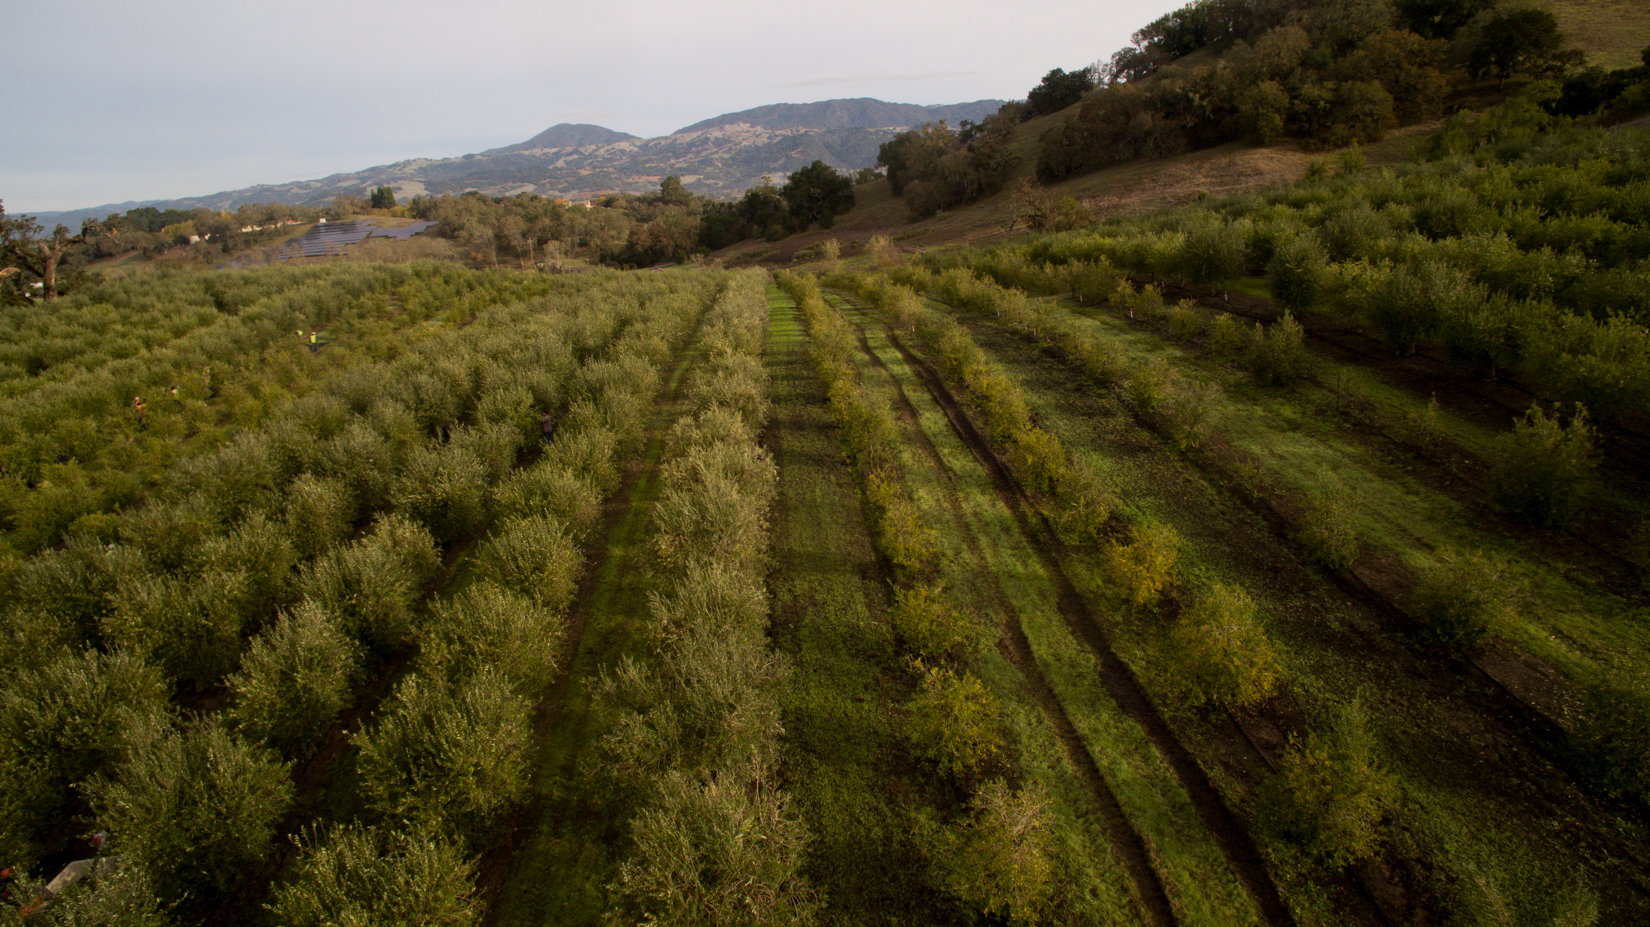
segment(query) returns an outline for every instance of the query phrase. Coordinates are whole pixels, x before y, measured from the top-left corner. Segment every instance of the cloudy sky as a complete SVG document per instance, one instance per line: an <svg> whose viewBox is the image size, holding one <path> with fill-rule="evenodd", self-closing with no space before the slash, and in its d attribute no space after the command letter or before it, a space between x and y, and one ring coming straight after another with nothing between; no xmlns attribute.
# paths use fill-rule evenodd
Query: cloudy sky
<svg viewBox="0 0 1650 927"><path fill-rule="evenodd" d="M957 0L918 2L850 0L812 4L716 0L695 4L657 0L472 0L466 4L431 0L210 0L0 0L11 94L0 132L0 199L9 213L54 211L127 201L199 195L251 185L307 179L413 157L447 157L521 141L558 122L589 122L651 138L712 116L766 104L861 96L923 104L1020 97L1051 67L1077 68L1109 56L1138 27L1185 1Z"/></svg>

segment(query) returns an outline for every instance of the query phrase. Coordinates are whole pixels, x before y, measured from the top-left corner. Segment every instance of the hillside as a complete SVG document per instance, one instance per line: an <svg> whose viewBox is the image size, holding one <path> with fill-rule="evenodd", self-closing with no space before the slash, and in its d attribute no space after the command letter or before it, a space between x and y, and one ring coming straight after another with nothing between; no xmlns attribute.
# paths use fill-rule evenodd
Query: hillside
<svg viewBox="0 0 1650 927"><path fill-rule="evenodd" d="M681 134L740 123L768 129L804 128L826 130L830 129L908 127L945 120L954 125L964 119L978 121L996 111L1005 102L1000 100L983 100L960 104L928 106L892 103L868 98L830 100L805 104L775 104L710 118L677 131Z"/></svg>

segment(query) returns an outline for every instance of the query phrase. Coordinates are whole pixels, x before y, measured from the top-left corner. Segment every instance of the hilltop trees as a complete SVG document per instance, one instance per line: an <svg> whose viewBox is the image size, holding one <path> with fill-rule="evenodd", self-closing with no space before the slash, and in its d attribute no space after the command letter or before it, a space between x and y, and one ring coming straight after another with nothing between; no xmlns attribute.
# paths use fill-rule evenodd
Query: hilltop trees
<svg viewBox="0 0 1650 927"><path fill-rule="evenodd" d="M905 197L910 216L915 219L930 217L940 210L987 196L1002 189L1018 159L1007 146L1019 118L1017 109L1009 105L961 134L953 132L943 120L899 135L879 148L878 166L885 167L894 193Z"/></svg>
<svg viewBox="0 0 1650 927"><path fill-rule="evenodd" d="M1474 77L1495 76L1501 85L1514 74L1542 75L1553 72L1561 73L1570 64L1579 63L1580 54L1563 52L1564 39L1552 14L1544 10L1521 9L1495 15L1484 27L1481 41L1473 50L1468 63Z"/></svg>
<svg viewBox="0 0 1650 927"><path fill-rule="evenodd" d="M1329 148L1378 140L1389 128L1435 117L1452 83L1472 77L1559 77L1582 60L1579 52L1567 49L1551 13L1526 8L1485 18L1492 0L1197 0L1145 27L1098 72L1105 85L1084 95L1074 113L1042 135L1037 174L1045 183L1138 158L1162 157L1243 137L1263 145L1294 136L1310 147ZM1597 94L1578 84L1571 105L1584 107ZM1482 21L1481 34L1462 28Z"/></svg>
<svg viewBox="0 0 1650 927"><path fill-rule="evenodd" d="M1026 118L1053 113L1079 102L1084 94L1096 86L1095 71L1091 68L1084 68L1069 73L1055 67L1044 76L1038 86L1031 89L1027 96L1028 109Z"/></svg>
<svg viewBox="0 0 1650 927"><path fill-rule="evenodd" d="M787 204L792 218L802 230L815 223L827 229L834 225L835 216L851 209L854 203L853 182L849 176L839 174L823 161L815 160L810 166L791 174L781 194Z"/></svg>

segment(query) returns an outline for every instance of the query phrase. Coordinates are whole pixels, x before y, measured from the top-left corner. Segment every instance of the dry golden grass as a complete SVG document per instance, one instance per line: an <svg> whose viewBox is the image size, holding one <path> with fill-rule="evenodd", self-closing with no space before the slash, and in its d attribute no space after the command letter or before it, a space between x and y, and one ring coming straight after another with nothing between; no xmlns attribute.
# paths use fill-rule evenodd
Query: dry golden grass
<svg viewBox="0 0 1650 927"><path fill-rule="evenodd" d="M1650 45L1650 3L1645 0L1540 0L1540 5L1552 12L1572 45L1587 51L1589 64L1607 68L1625 68L1639 65L1641 50Z"/></svg>

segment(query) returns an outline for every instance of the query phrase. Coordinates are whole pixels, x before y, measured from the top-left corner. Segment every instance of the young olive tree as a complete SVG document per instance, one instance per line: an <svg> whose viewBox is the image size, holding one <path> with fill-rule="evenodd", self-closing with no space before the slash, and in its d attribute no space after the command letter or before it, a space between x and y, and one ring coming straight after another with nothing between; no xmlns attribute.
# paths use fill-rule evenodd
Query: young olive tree
<svg viewBox="0 0 1650 927"><path fill-rule="evenodd" d="M1591 490L1591 477L1596 465L1594 452L1595 434L1585 408L1576 404L1567 425L1561 421L1557 411L1550 417L1534 404L1522 419L1515 422L1514 431L1498 439L1492 455L1489 485L1490 494L1500 508L1520 519L1536 525L1561 526L1571 520L1584 505Z"/></svg>
<svg viewBox="0 0 1650 927"><path fill-rule="evenodd" d="M1262 822L1315 858L1336 869L1373 855L1381 834L1380 825L1399 797L1397 781L1382 765L1375 737L1368 729L1367 713L1360 698L1356 700L1336 717L1329 728L1292 741L1283 759L1281 771L1267 781L1262 801Z"/></svg>
<svg viewBox="0 0 1650 927"><path fill-rule="evenodd" d="M696 776L679 771L669 772L657 786L658 799L640 812L631 828L635 852L622 864L609 892L612 908L605 922L616 926L651 921L693 927L758 927L769 924L808 925L816 921L819 901L802 874L808 834L797 816L787 813L787 800L771 781L773 773L758 763L743 763Z"/></svg>
<svg viewBox="0 0 1650 927"><path fill-rule="evenodd" d="M1275 649L1260 620L1256 603L1241 587L1217 584L1181 615L1172 632L1172 683L1193 706L1207 704L1230 709L1247 708L1265 700L1275 691L1282 672Z"/></svg>
<svg viewBox="0 0 1650 927"><path fill-rule="evenodd" d="M530 736L528 703L512 691L508 681L496 668L485 667L467 679L451 683L419 674L410 675L397 686L395 697L376 728L360 736L358 767L368 801L375 810L387 816L445 826L464 833L483 832L494 816L522 797L528 784L526 757Z"/></svg>
<svg viewBox="0 0 1650 927"><path fill-rule="evenodd" d="M494 667L516 691L527 697L539 692L553 679L565 624L561 614L542 605L527 596L484 579L468 587L453 599L436 605L430 618L417 630L421 664L452 683L472 677L484 667Z"/></svg>
<svg viewBox="0 0 1650 927"><path fill-rule="evenodd" d="M153 726L108 777L94 779L88 789L99 827L120 837L123 862L148 874L164 902L177 903L187 897L214 898L231 889L247 865L262 858L269 849L276 821L287 809L294 791L285 767L270 750L245 743L215 722L203 722L178 731Z"/></svg>
<svg viewBox="0 0 1650 927"><path fill-rule="evenodd" d="M266 743L291 760L308 755L352 699L352 686L361 672L360 647L338 629L336 618L321 605L306 600L252 642L237 672L227 682L236 699L228 713L240 731Z"/></svg>
<svg viewBox="0 0 1650 927"><path fill-rule="evenodd" d="M436 831L391 827L377 828L351 825L337 828L323 838L312 835L299 843L300 857L290 878L277 888L271 909L277 922L288 927L331 927L335 925L394 927L469 927L479 922L482 910L473 885L474 863L466 857L460 845Z"/></svg>

